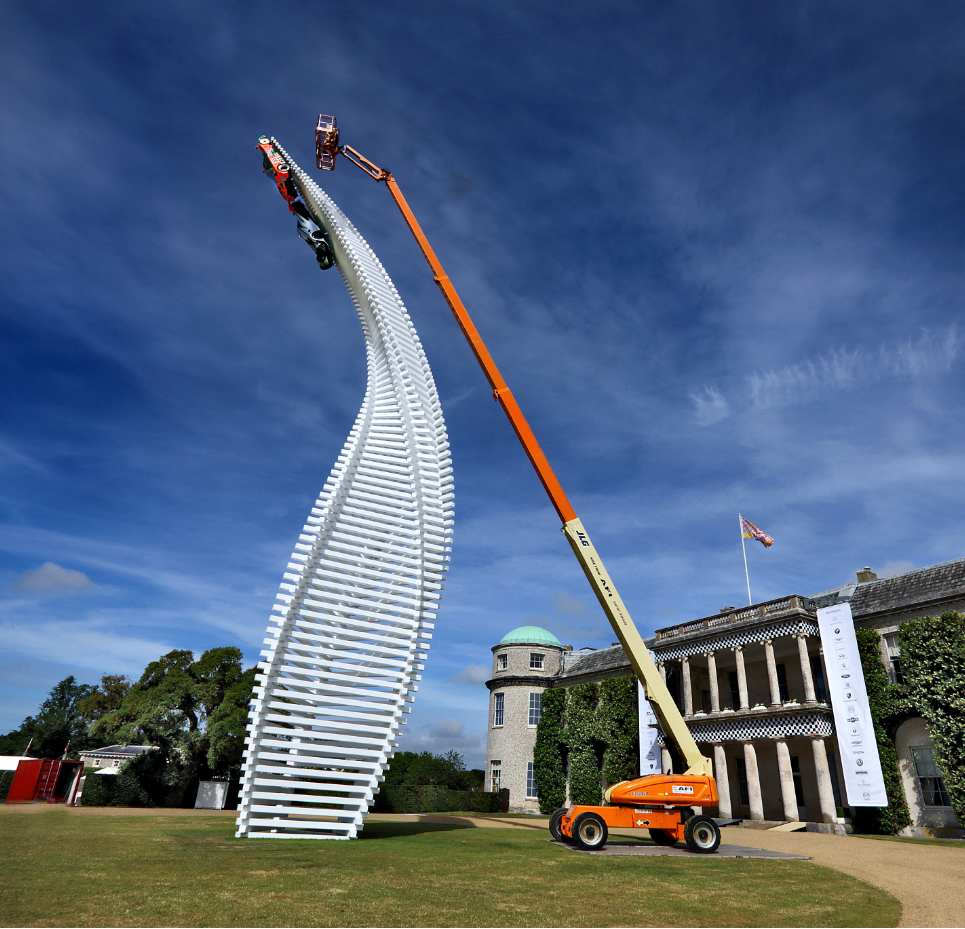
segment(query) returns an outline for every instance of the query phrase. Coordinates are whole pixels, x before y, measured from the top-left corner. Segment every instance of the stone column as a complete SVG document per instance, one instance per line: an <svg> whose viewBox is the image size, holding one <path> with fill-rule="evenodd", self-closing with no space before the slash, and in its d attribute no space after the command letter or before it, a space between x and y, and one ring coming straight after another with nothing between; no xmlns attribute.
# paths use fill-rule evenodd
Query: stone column
<svg viewBox="0 0 965 929"><path fill-rule="evenodd" d="M784 816L787 821L797 821L799 817L789 750L786 741L782 739L777 739L776 744L780 783L783 804Z"/></svg>
<svg viewBox="0 0 965 929"><path fill-rule="evenodd" d="M684 656L681 660L682 692L682 701L683 705L682 712L685 717L691 716L693 712L692 687L689 658Z"/></svg>
<svg viewBox="0 0 965 929"><path fill-rule="evenodd" d="M746 741L743 746L749 798L750 819L756 821L763 821L763 804L756 750L752 742Z"/></svg>
<svg viewBox="0 0 965 929"><path fill-rule="evenodd" d="M768 638L764 640L763 644L765 655L768 679L770 692L771 706L778 706L782 703L781 699L773 648L772 640Z"/></svg>
<svg viewBox="0 0 965 929"><path fill-rule="evenodd" d="M664 661L660 661L657 666L662 680L665 686L666 685L667 677L666 665Z"/></svg>
<svg viewBox="0 0 965 929"><path fill-rule="evenodd" d="M708 665L709 684L710 688L711 713L720 713L720 706L718 680L717 675L715 653L709 650L705 655Z"/></svg>
<svg viewBox="0 0 965 929"><path fill-rule="evenodd" d="M672 760L669 751L665 748L661 748L661 755L662 773L672 773Z"/></svg>
<svg viewBox="0 0 965 929"><path fill-rule="evenodd" d="M827 823L834 823L837 818L829 767L824 737L811 737L822 819Z"/></svg>
<svg viewBox="0 0 965 929"><path fill-rule="evenodd" d="M746 673L744 663L742 646L735 646L733 649L735 656L737 669L740 709L745 710L749 708Z"/></svg>
<svg viewBox="0 0 965 929"><path fill-rule="evenodd" d="M803 682L805 691L805 700L809 703L816 702L816 697L810 660L807 649L806 636L803 634L796 635L797 641Z"/></svg>
<svg viewBox="0 0 965 929"><path fill-rule="evenodd" d="M715 777L719 796L718 810L720 818L729 818L733 817L725 750L722 744L717 743L713 745Z"/></svg>

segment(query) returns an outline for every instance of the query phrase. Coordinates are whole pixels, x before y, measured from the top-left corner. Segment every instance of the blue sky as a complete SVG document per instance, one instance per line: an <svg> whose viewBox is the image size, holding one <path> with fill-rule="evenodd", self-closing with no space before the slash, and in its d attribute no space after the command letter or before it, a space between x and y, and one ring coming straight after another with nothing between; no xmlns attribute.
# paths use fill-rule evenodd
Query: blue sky
<svg viewBox="0 0 965 929"><path fill-rule="evenodd" d="M168 649L238 645L254 662L288 554L363 399L365 354L357 320L338 274L320 272L273 187L261 173L254 141L269 132L308 168L317 113L336 113L346 142L393 171L519 400L644 633L747 601L736 518L739 510L777 540L747 548L755 601L843 584L866 564L884 575L965 555L962 329L965 106L965 11L960 4L630 2L424 3L64 3L5 4L0 39L3 248L0 252L0 731L15 727L67 673L93 683L105 672L133 675ZM343 163L320 181L372 244L408 305L436 376L453 448L457 519L451 572L406 747L461 751L472 765L482 765L490 647L512 627L537 622L578 648L614 641L559 530L557 521L385 189Z"/></svg>

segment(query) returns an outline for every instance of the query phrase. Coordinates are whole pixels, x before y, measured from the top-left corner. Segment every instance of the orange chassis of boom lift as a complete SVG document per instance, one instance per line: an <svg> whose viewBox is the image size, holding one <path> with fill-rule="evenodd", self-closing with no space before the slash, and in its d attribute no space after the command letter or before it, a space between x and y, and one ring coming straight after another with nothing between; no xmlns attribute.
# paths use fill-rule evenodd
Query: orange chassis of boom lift
<svg viewBox="0 0 965 929"><path fill-rule="evenodd" d="M715 820L695 812L694 807L716 807L719 798L710 763L700 752L600 558L553 471L532 430L390 172L380 168L351 147L339 145L339 131L334 117L321 115L316 126L317 168L333 171L339 153L377 181L385 183L432 270L435 279L492 388L494 399L500 403L562 522L563 530L655 711L666 738L675 744L688 768L684 774L651 775L613 785L605 793L603 806L574 805L555 811L550 818L550 832L556 840L574 844L586 850L600 849L606 844L609 829L649 829L652 840L666 846L683 840L693 852L711 853L720 845L720 830Z"/></svg>
<svg viewBox="0 0 965 929"><path fill-rule="evenodd" d="M606 805L596 806L573 805L555 812L551 818L550 831L557 840L572 842L587 851L602 848L607 842L609 829L648 829L651 837L657 844L670 845L683 840L695 852L714 852L719 844L719 829L713 819L693 812L693 807L715 807L718 803L716 784L712 776L664 775L650 775L616 784L605 792Z"/></svg>

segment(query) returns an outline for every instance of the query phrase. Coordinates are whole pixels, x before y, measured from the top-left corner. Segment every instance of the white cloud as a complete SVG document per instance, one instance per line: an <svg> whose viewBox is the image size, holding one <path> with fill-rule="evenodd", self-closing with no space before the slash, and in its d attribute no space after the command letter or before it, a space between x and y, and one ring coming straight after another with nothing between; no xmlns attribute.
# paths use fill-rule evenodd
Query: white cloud
<svg viewBox="0 0 965 929"><path fill-rule="evenodd" d="M883 579L893 577L910 572L915 570L915 566L912 562L904 560L892 561L887 562L880 568L876 572L879 579Z"/></svg>
<svg viewBox="0 0 965 929"><path fill-rule="evenodd" d="M33 660L57 663L73 669L83 668L98 673L126 673L138 677L146 665L176 647L159 639L152 639L109 628L105 624L89 622L79 625L70 621L51 621L17 626L6 623L0 626L0 652L8 656L25 656Z"/></svg>
<svg viewBox="0 0 965 929"><path fill-rule="evenodd" d="M823 393L851 388L889 378L920 380L928 376L948 372L958 355L958 341L954 324L941 334L925 330L918 339L903 341L894 346L880 345L875 353L859 348L852 350L832 349L813 360L809 360L777 370L752 373L747 377L751 403L756 408L781 407L807 401Z"/></svg>
<svg viewBox="0 0 965 929"><path fill-rule="evenodd" d="M690 396L695 408L695 418L698 425L705 426L712 425L730 416L730 406L727 400L715 385L705 385L697 392L691 392Z"/></svg>
<svg viewBox="0 0 965 929"><path fill-rule="evenodd" d="M414 730L404 730L400 742L399 751L428 752L435 754L443 754L453 749L463 755L468 767L480 766L486 739L478 733L467 730L463 723L451 718L444 718L433 723L422 726Z"/></svg>
<svg viewBox="0 0 965 929"><path fill-rule="evenodd" d="M41 567L26 572L12 584L18 593L44 595L48 594L63 595L93 590L95 585L83 572L65 568L52 562L45 562Z"/></svg>
<svg viewBox="0 0 965 929"><path fill-rule="evenodd" d="M491 669L482 665L474 664L469 664L458 672L450 676L448 680L452 682L476 686L484 684L489 678Z"/></svg>
<svg viewBox="0 0 965 929"><path fill-rule="evenodd" d="M553 606L556 611L569 615L576 616L585 616L589 615L589 611L585 601L571 596L564 592L554 596L553 601Z"/></svg>

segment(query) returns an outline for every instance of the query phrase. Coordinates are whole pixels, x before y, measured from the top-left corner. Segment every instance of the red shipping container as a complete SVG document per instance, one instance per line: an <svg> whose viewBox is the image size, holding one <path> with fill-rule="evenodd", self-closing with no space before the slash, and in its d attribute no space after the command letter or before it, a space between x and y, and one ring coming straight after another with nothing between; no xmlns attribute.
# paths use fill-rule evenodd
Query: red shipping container
<svg viewBox="0 0 965 929"><path fill-rule="evenodd" d="M7 803L28 803L33 802L66 803L73 799L81 767L81 762L44 759L20 760L6 800Z"/></svg>

